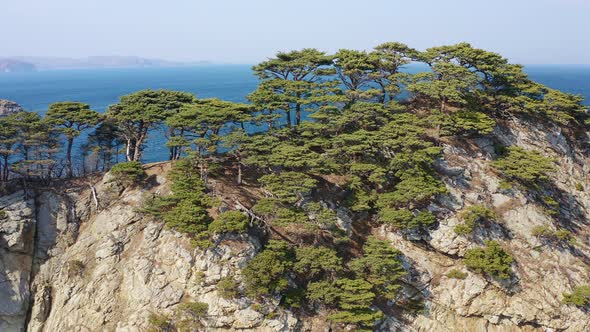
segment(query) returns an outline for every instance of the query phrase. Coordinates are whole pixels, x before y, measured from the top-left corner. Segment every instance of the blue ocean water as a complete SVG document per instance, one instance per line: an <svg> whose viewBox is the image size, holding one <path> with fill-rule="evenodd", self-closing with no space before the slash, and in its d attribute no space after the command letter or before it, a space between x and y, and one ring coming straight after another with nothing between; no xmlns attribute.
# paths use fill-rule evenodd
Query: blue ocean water
<svg viewBox="0 0 590 332"><path fill-rule="evenodd" d="M246 96L257 87L257 78L253 75L250 65L210 65L197 67L169 68L119 69L42 71L27 73L0 74L0 98L15 101L25 109L37 111L43 114L51 103L58 101L77 101L90 104L93 109L102 112L110 105L118 102L119 97L143 89L167 89L191 92L200 98L217 98L237 102L246 102ZM143 154L145 163L168 159L168 151L164 144L166 139L162 130L151 133ZM74 150L78 149L85 136L81 136L75 145Z"/></svg>
<svg viewBox="0 0 590 332"><path fill-rule="evenodd" d="M8 99L17 102L26 109L44 113L49 104L58 101L78 101L88 103L95 109L102 112L110 105L116 103L120 96L142 89L166 89L186 91L194 93L201 98L215 97L226 100L238 102L246 102L246 96L256 88L257 80L253 74L250 65L209 65L196 67L170 68L118 69L47 71L27 73L0 74L0 99ZM554 65L533 65L524 67L531 78L550 87L564 91L581 95L586 98L586 104L590 104L590 65L568 65L564 66ZM146 162L167 159L167 150L164 146L162 134L154 133L144 153Z"/></svg>
<svg viewBox="0 0 590 332"><path fill-rule="evenodd" d="M191 92L202 98L216 97L232 101L245 101L245 96L256 87L257 79L252 73L250 65L211 65L208 66L173 68L118 69L42 71L27 73L10 73L0 75L0 98L12 100L18 103L26 109L44 112L50 104L56 101L74 100L90 104L95 110L104 111L108 106L117 102L120 96L143 89L167 89Z"/></svg>
<svg viewBox="0 0 590 332"><path fill-rule="evenodd" d="M562 91L583 96L585 98L584 105L590 105L590 65L530 65L525 67L525 70L530 78L547 86Z"/></svg>

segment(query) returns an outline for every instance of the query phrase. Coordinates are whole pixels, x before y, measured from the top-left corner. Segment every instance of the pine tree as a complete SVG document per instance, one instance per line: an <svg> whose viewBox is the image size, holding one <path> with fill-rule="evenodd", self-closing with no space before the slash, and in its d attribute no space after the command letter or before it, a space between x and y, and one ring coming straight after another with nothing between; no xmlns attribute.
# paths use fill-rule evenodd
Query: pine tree
<svg viewBox="0 0 590 332"><path fill-rule="evenodd" d="M80 135L84 130L94 127L99 121L99 116L98 112L91 110L90 105L77 102L58 102L50 105L45 117L45 121L62 133L66 138L66 155L67 177L70 178L73 176L72 153L72 148L74 143L74 139Z"/></svg>

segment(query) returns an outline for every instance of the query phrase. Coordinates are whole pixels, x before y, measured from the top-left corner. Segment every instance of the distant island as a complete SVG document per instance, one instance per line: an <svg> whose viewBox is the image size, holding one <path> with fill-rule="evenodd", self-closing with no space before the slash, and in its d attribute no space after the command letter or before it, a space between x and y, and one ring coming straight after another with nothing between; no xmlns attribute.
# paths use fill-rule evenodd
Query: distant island
<svg viewBox="0 0 590 332"><path fill-rule="evenodd" d="M19 72L28 72L35 71L36 67L34 64L13 59L0 59L0 73Z"/></svg>
<svg viewBox="0 0 590 332"><path fill-rule="evenodd" d="M151 59L133 56L94 56L83 58L42 57L23 56L0 58L0 73L17 72L28 72L41 70L79 69L116 68L134 68L157 67L173 67L208 64L209 62L205 61L185 62L179 62L156 59Z"/></svg>

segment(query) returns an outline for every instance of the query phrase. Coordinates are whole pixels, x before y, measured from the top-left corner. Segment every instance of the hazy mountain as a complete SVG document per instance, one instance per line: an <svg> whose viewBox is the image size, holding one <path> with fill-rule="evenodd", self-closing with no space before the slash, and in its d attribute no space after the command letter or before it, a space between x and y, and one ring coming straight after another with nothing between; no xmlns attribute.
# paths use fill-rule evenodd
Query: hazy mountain
<svg viewBox="0 0 590 332"><path fill-rule="evenodd" d="M83 58L44 57L31 56L17 56L0 59L0 72L4 72L15 71L19 68L24 69L29 68L28 72L36 69L43 70L70 69L114 68L133 68L156 67L172 67L203 64L209 63L204 61L196 62L179 62L156 59L151 59L133 56L94 56ZM3 71L4 67L9 68Z"/></svg>
<svg viewBox="0 0 590 332"><path fill-rule="evenodd" d="M32 63L21 61L13 59L0 59L0 73L17 72L28 72L36 70L36 66Z"/></svg>

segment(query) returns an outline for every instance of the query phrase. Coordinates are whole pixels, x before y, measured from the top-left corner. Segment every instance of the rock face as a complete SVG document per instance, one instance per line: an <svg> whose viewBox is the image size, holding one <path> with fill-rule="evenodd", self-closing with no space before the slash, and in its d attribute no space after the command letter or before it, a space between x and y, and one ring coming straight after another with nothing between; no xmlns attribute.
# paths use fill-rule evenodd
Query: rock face
<svg viewBox="0 0 590 332"><path fill-rule="evenodd" d="M381 235L387 238L413 262L419 276L416 286L425 287L424 294L427 298L427 314L418 316L411 324L417 331L589 331L590 317L584 310L562 304L563 292L570 292L574 286L590 283L590 271L588 263L589 246L590 192L575 190L577 183L588 189L590 184L588 155L575 150L557 128L533 127L520 123L511 123L510 126L498 126L496 136L507 145L517 145L529 150L534 150L556 159L558 170L551 178L554 188L550 195L560 203L560 214L567 217L567 222L556 222L540 205L515 188L507 192L500 189L500 180L490 167L490 159L493 153L492 141L480 139L475 147L461 147L456 144L447 146L444 151L447 168L464 170L460 172L448 172L445 181L450 193L432 207L447 214L428 241L433 250L426 250L385 229L381 229ZM516 276L507 285L470 272L465 280L453 279L446 276L452 268L468 272L459 261L468 248L483 244L483 238L491 238L500 242L516 261L513 267ZM453 228L458 223L456 212L462 208L474 204L486 204L495 211L499 223L478 228L471 239L455 234ZM557 245L547 245L531 235L531 230L536 226L558 227L573 230L577 240L576 249Z"/></svg>
<svg viewBox="0 0 590 332"><path fill-rule="evenodd" d="M30 285L32 275L36 224L33 200L25 197L24 192L20 191L11 195L0 198L1 217L0 222L0 331L21 331L25 325L26 314L30 304Z"/></svg>
<svg viewBox="0 0 590 332"><path fill-rule="evenodd" d="M5 116L10 114L19 112L23 111L23 108L18 104L12 101L1 99L0 100L0 116Z"/></svg>
<svg viewBox="0 0 590 332"><path fill-rule="evenodd" d="M325 320L317 318L297 319L295 314L280 308L277 299L270 299L261 306L255 306L246 298L227 300L219 295L217 284L222 277L231 276L240 281L240 270L260 249L260 240L249 235L219 238L214 248L205 251L194 248L186 236L164 228L162 224L137 212L146 194L168 191L165 175L167 164L158 164L147 170L153 180L150 188L119 188L106 177L93 186L69 191L59 190L38 192L35 199L26 198L22 191L0 198L0 207L5 213L0 220L0 331L146 331L150 313L172 315L181 303L198 301L209 304L208 317L201 322L207 331L253 330L258 331L326 331ZM436 166L450 191L429 206L439 217L439 222L428 238L412 241L385 227L374 230L376 235L389 241L403 253L411 272L407 282L413 292L419 292L425 300L425 312L414 316L391 315L378 328L387 331L590 331L590 315L583 310L562 304L563 292L570 292L575 285L590 284L589 258L590 254L590 191L576 190L578 183L590 189L590 160L587 154L576 150L557 129L513 123L498 126L496 136L505 143L539 151L557 160L558 171L550 177L554 187L552 197L560 203L560 212L568 222L553 220L539 204L517 189L507 191L500 188L500 178L491 170L490 161L494 157L493 142L482 137L469 145L451 141L444 149L444 158ZM496 240L516 259L513 268L515 277L508 281L493 280L467 270L461 260L468 248L481 245L488 237ZM499 222L478 226L472 238L456 235L453 229L458 222L457 213L466 206L484 203L493 209ZM573 230L577 241L575 248L543 244L531 234L531 228L540 225ZM350 228L359 217L336 206L342 228ZM468 273L464 280L446 277L453 268ZM235 206L237 202L224 195L221 199L225 206Z"/></svg>
<svg viewBox="0 0 590 332"><path fill-rule="evenodd" d="M206 302L209 306L207 320L203 322L208 330L254 329L262 331L290 331L297 322L291 314L278 309L278 303L269 303L264 309L280 313L274 319L265 319L265 312L252 310L249 299L225 300L217 294L216 284L222 277L238 274L240 269L261 248L257 238L246 236L221 239L215 247L206 251L194 248L187 237L163 227L162 223L156 222L137 213L146 192L140 189L130 189L117 196L119 188L107 178L95 186L99 204L98 208L89 190L68 194L42 193L37 200L39 218L46 218L44 233L53 235L46 236L43 243L49 243L51 239L58 239L47 253L47 258L36 273L31 285L32 303L27 331L145 331L148 327L148 319L151 313L162 315L173 315L179 304L186 302ZM154 191L166 190L165 178L158 176L159 183L149 190Z"/></svg>

